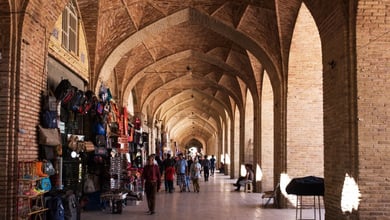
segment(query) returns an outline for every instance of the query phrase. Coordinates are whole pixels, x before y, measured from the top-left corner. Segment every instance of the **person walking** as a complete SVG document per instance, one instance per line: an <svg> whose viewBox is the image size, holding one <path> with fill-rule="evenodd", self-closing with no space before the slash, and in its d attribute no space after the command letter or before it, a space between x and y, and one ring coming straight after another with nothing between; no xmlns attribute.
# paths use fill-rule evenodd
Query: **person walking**
<svg viewBox="0 0 390 220"><path fill-rule="evenodd" d="M186 184L185 177L188 170L187 160L183 157L183 153L181 153L177 156L179 157L177 162L176 163L177 181L178 184L180 189L180 192L185 192L186 190Z"/></svg>
<svg viewBox="0 0 390 220"><path fill-rule="evenodd" d="M215 170L215 168L216 160L214 155L213 154L210 160L210 168L211 176L214 176Z"/></svg>
<svg viewBox="0 0 390 220"><path fill-rule="evenodd" d="M151 215L155 214L156 195L159 190L160 190L161 182L161 177L158 165L154 163L155 157L151 154L148 158L147 163L144 167L141 178L144 182L145 186L145 192L147 200L148 208L149 209L147 213Z"/></svg>
<svg viewBox="0 0 390 220"><path fill-rule="evenodd" d="M200 189L199 180L201 177L201 172L200 174L201 166L197 158L195 158L193 163L191 164L190 171L190 176L192 180L194 191L195 192L199 193Z"/></svg>
<svg viewBox="0 0 390 220"><path fill-rule="evenodd" d="M169 166L165 169L165 180L167 184L168 190L168 191L166 192L173 193L174 189L173 182L174 184L174 181L175 169L173 165Z"/></svg>
<svg viewBox="0 0 390 220"><path fill-rule="evenodd" d="M186 186L186 189L189 193L190 191L190 185L191 181L190 172L188 172L190 171L186 172L186 178L185 176L186 184L185 182ZM189 155L187 159L187 163L188 169L189 170L193 162L192 156Z"/></svg>
<svg viewBox="0 0 390 220"><path fill-rule="evenodd" d="M202 163L204 175L204 181L207 182L209 178L210 172L210 160L209 160L207 155L205 155L203 160Z"/></svg>
<svg viewBox="0 0 390 220"><path fill-rule="evenodd" d="M174 184L173 184L175 172L175 167L174 167L176 162L175 161L171 156L170 154L167 154L165 159L163 160L162 164L164 172L164 179L165 191L168 192L172 193L174 190Z"/></svg>

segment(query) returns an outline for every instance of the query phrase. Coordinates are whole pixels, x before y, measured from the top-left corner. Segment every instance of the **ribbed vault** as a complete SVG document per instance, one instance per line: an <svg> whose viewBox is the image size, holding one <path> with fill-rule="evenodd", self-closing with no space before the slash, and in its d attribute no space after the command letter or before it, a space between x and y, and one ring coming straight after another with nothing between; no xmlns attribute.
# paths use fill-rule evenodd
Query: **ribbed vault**
<svg viewBox="0 0 390 220"><path fill-rule="evenodd" d="M122 106L126 106L130 96L134 105L134 112L151 126L157 121L162 122L164 131L181 146L186 146L192 142L200 143L204 146L211 138L216 138L221 132L228 120L232 120L235 106L241 111L245 105L245 97L248 89L257 101L262 71L266 69L274 85L278 84L282 77L280 73L281 67L280 50L275 5L272 1L175 1L117 1L91 6L81 0L80 7L81 16L95 6L99 16L98 20L96 46L89 42L96 51L90 51L93 60L91 69L96 69L96 74L91 77L92 86L97 90L103 81L113 90L114 96ZM95 20L86 18L86 29L89 33ZM109 4L111 8L103 8Z"/></svg>

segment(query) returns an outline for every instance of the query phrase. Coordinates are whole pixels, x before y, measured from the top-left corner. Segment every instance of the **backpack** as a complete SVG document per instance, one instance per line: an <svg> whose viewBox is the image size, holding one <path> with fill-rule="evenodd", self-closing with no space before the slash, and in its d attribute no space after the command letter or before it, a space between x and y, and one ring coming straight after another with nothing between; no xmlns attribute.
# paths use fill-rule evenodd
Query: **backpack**
<svg viewBox="0 0 390 220"><path fill-rule="evenodd" d="M44 95L42 99L43 99L42 102L42 110L57 111L57 100L55 96L51 95Z"/></svg>
<svg viewBox="0 0 390 220"><path fill-rule="evenodd" d="M64 209L62 201L62 198L59 196L54 196L46 202L46 206L48 209L49 210L45 213L47 214L46 219L49 220L65 220L64 215Z"/></svg>
<svg viewBox="0 0 390 220"><path fill-rule="evenodd" d="M45 177L40 180L40 184L39 188L42 190L46 191L50 191L52 186L51 185L51 181L49 177Z"/></svg>
<svg viewBox="0 0 390 220"><path fill-rule="evenodd" d="M76 94L78 90L77 87L71 86L69 86L71 87L66 90L64 95L61 100L61 105L62 105L68 109L70 109L71 106L69 107L70 104Z"/></svg>
<svg viewBox="0 0 390 220"><path fill-rule="evenodd" d="M56 173L56 169L55 171L53 164L49 161L45 161L47 162L44 162L44 173L48 174L50 176L55 174Z"/></svg>
<svg viewBox="0 0 390 220"><path fill-rule="evenodd" d="M77 90L74 95L70 103L69 102L70 108L73 112L83 113L84 109L84 104L86 100L86 97L83 91L81 90Z"/></svg>
<svg viewBox="0 0 390 220"><path fill-rule="evenodd" d="M77 220L78 216L78 204L74 193L70 193L72 194L67 194L63 200L64 212L64 216L65 220Z"/></svg>
<svg viewBox="0 0 390 220"><path fill-rule="evenodd" d="M68 90L72 86L69 80L65 79L63 79L57 86L54 92L54 96L55 96L57 100L62 100L65 96L67 94Z"/></svg>
<svg viewBox="0 0 390 220"><path fill-rule="evenodd" d="M44 110L41 115L41 119L42 127L45 128L57 128L57 111L54 111Z"/></svg>

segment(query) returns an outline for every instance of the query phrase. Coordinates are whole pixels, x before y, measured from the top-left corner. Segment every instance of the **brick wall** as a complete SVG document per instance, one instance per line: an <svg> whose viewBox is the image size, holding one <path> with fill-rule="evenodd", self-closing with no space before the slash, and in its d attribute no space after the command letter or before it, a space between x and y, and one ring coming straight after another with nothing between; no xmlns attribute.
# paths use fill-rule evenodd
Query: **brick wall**
<svg viewBox="0 0 390 220"><path fill-rule="evenodd" d="M357 16L356 34L357 62L358 123L359 127L358 135L359 137L358 149L359 157L358 161L359 171L358 183L362 194L362 198L359 208L359 215L360 219L388 219L390 215L390 208L389 203L390 193L389 189L390 185L389 179L390 175L390 163L388 157L390 154L390 132L389 128L390 114L390 54L389 50L390 42L389 0L387 5L380 1L359 1Z"/></svg>
<svg viewBox="0 0 390 220"><path fill-rule="evenodd" d="M55 14L60 12L58 5L52 4L44 7L36 2L29 2L28 8L22 8L17 1L11 3L12 10L19 11L27 11L22 18L20 13L1 13L11 17L1 17L0 29L6 31L6 47L1 49L4 55L0 63L2 83L1 89L2 95L0 98L2 102L7 104L1 105L0 118L3 122L0 129L0 134L2 142L0 164L6 171L1 173L0 187L0 198L2 202L0 204L0 219L16 219L17 172L17 162L25 160L36 160L38 155L37 132L37 126L39 122L40 100L41 93L46 86L45 62L48 34L47 22L54 22L53 13ZM10 11L10 8L4 8L5 4L1 4L1 11ZM12 31L12 38L7 34ZM18 24L23 23L23 26Z"/></svg>
<svg viewBox="0 0 390 220"><path fill-rule="evenodd" d="M389 64L389 33L388 4L378 1L359 1L356 26L356 52L354 42L354 19L353 8L349 11L345 5L326 4L325 1L307 1L316 20L322 41L324 128L324 156L326 193L325 202L327 219L344 219L348 217L340 211L340 198L344 176L346 172L357 178L362 194L362 200L358 215L350 217L356 219L384 219L390 215L390 209L388 205L388 194L390 170L387 158L390 144L388 126ZM6 174L2 173L0 184L0 199L7 202L0 203L0 219L13 219L15 214L16 178L16 160L32 160L37 158L37 130L40 102L40 94L46 86L45 60L46 52L46 41L67 0L63 0L43 6L34 1L30 1L23 22L23 30L18 29L22 18L17 14L8 14L0 19L0 30L12 30L12 40L7 33L4 38L11 44L1 48L2 53L0 82L2 94L0 101L9 104L0 106L0 118L4 123L0 127L1 144L0 165L6 167ZM306 128L306 115L301 113L316 109L305 99L307 95L302 98L298 90L307 77L299 79L298 75L292 75L305 69L297 63L310 61L306 54L297 53L300 59L290 68L289 85L288 113L296 111L301 114L289 115L288 140L288 169L297 175L302 171L297 162L303 158L309 163L307 155L300 155L300 144L306 142L299 137L300 132L294 128ZM277 158L284 158L278 145L283 145L281 123L275 125L276 134L275 141ZM277 97L275 105L277 114L283 106L278 91L274 91ZM2 11L10 11L3 0L0 6ZM15 2L11 1L13 10L24 12L24 8L14 7ZM345 19L351 19L349 29ZM305 129L304 133L311 137L310 131ZM283 166L284 161L277 161L279 166ZM320 126L313 120L310 125ZM318 147L318 143L314 142L311 147ZM225 150L232 155L232 148ZM356 93L360 100L355 103ZM282 116L275 114L276 120ZM316 153L314 157L321 158ZM290 136L296 131L297 135ZM313 46L310 42L304 43ZM14 52L9 49L16 48ZM236 136L237 131L231 135ZM358 131L355 124L359 125ZM0 37L4 37L3 31Z"/></svg>
<svg viewBox="0 0 390 220"><path fill-rule="evenodd" d="M261 108L262 109L261 116L261 150L262 148L261 157L261 167L263 172L262 187L262 191L269 191L274 189L274 116L273 109L274 105L273 98L274 100L272 89L268 75L265 72L264 76L262 89Z"/></svg>
<svg viewBox="0 0 390 220"><path fill-rule="evenodd" d="M287 172L291 178L312 175L323 177L323 150L323 136L322 75L321 44L318 31L311 15L305 6L302 5L296 22L290 50L288 77L287 106Z"/></svg>
<svg viewBox="0 0 390 220"><path fill-rule="evenodd" d="M0 166L4 169L0 174L0 196L0 200L5 202L0 202L0 219L3 219L13 211L8 209L8 204L13 203L12 194L12 190L13 184L8 181L8 175L14 173L14 167L12 161L7 159L14 157L15 153L11 147L11 149L7 148L13 140L13 130L8 126L12 120L11 112L13 112L11 105L6 105L2 104L0 107L0 121L2 122L0 125ZM0 91L2 95L0 95L0 103L11 103L10 90L11 88L10 79L13 74L9 68L10 56L10 45L6 43L11 41L9 32L10 26L10 16L6 13L0 13L0 50L1 54L0 63ZM7 13L9 10L8 5L0 4L0 10Z"/></svg>

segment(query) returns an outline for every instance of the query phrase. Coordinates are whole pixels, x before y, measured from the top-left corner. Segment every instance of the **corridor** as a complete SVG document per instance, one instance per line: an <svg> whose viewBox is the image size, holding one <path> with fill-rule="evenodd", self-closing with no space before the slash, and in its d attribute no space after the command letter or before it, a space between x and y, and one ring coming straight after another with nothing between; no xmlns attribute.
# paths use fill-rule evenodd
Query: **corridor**
<svg viewBox="0 0 390 220"><path fill-rule="evenodd" d="M150 215L146 214L147 209L147 205L145 200L134 206L126 206L123 210L122 214L109 214L98 211L83 211L81 214L81 220L119 220L138 219L136 220L151 219L184 220L184 219L209 220L249 220L253 219L276 220L295 220L295 209L285 209L263 208L262 205L261 193L255 193L234 192L233 180L226 176L221 174L217 174L210 178L208 182L200 181L200 193L189 192L181 193L177 191L171 194L165 192L163 186L157 197L156 215ZM302 218L307 219L313 219L313 209L304 209ZM321 219L324 219L324 208L321 211Z"/></svg>

